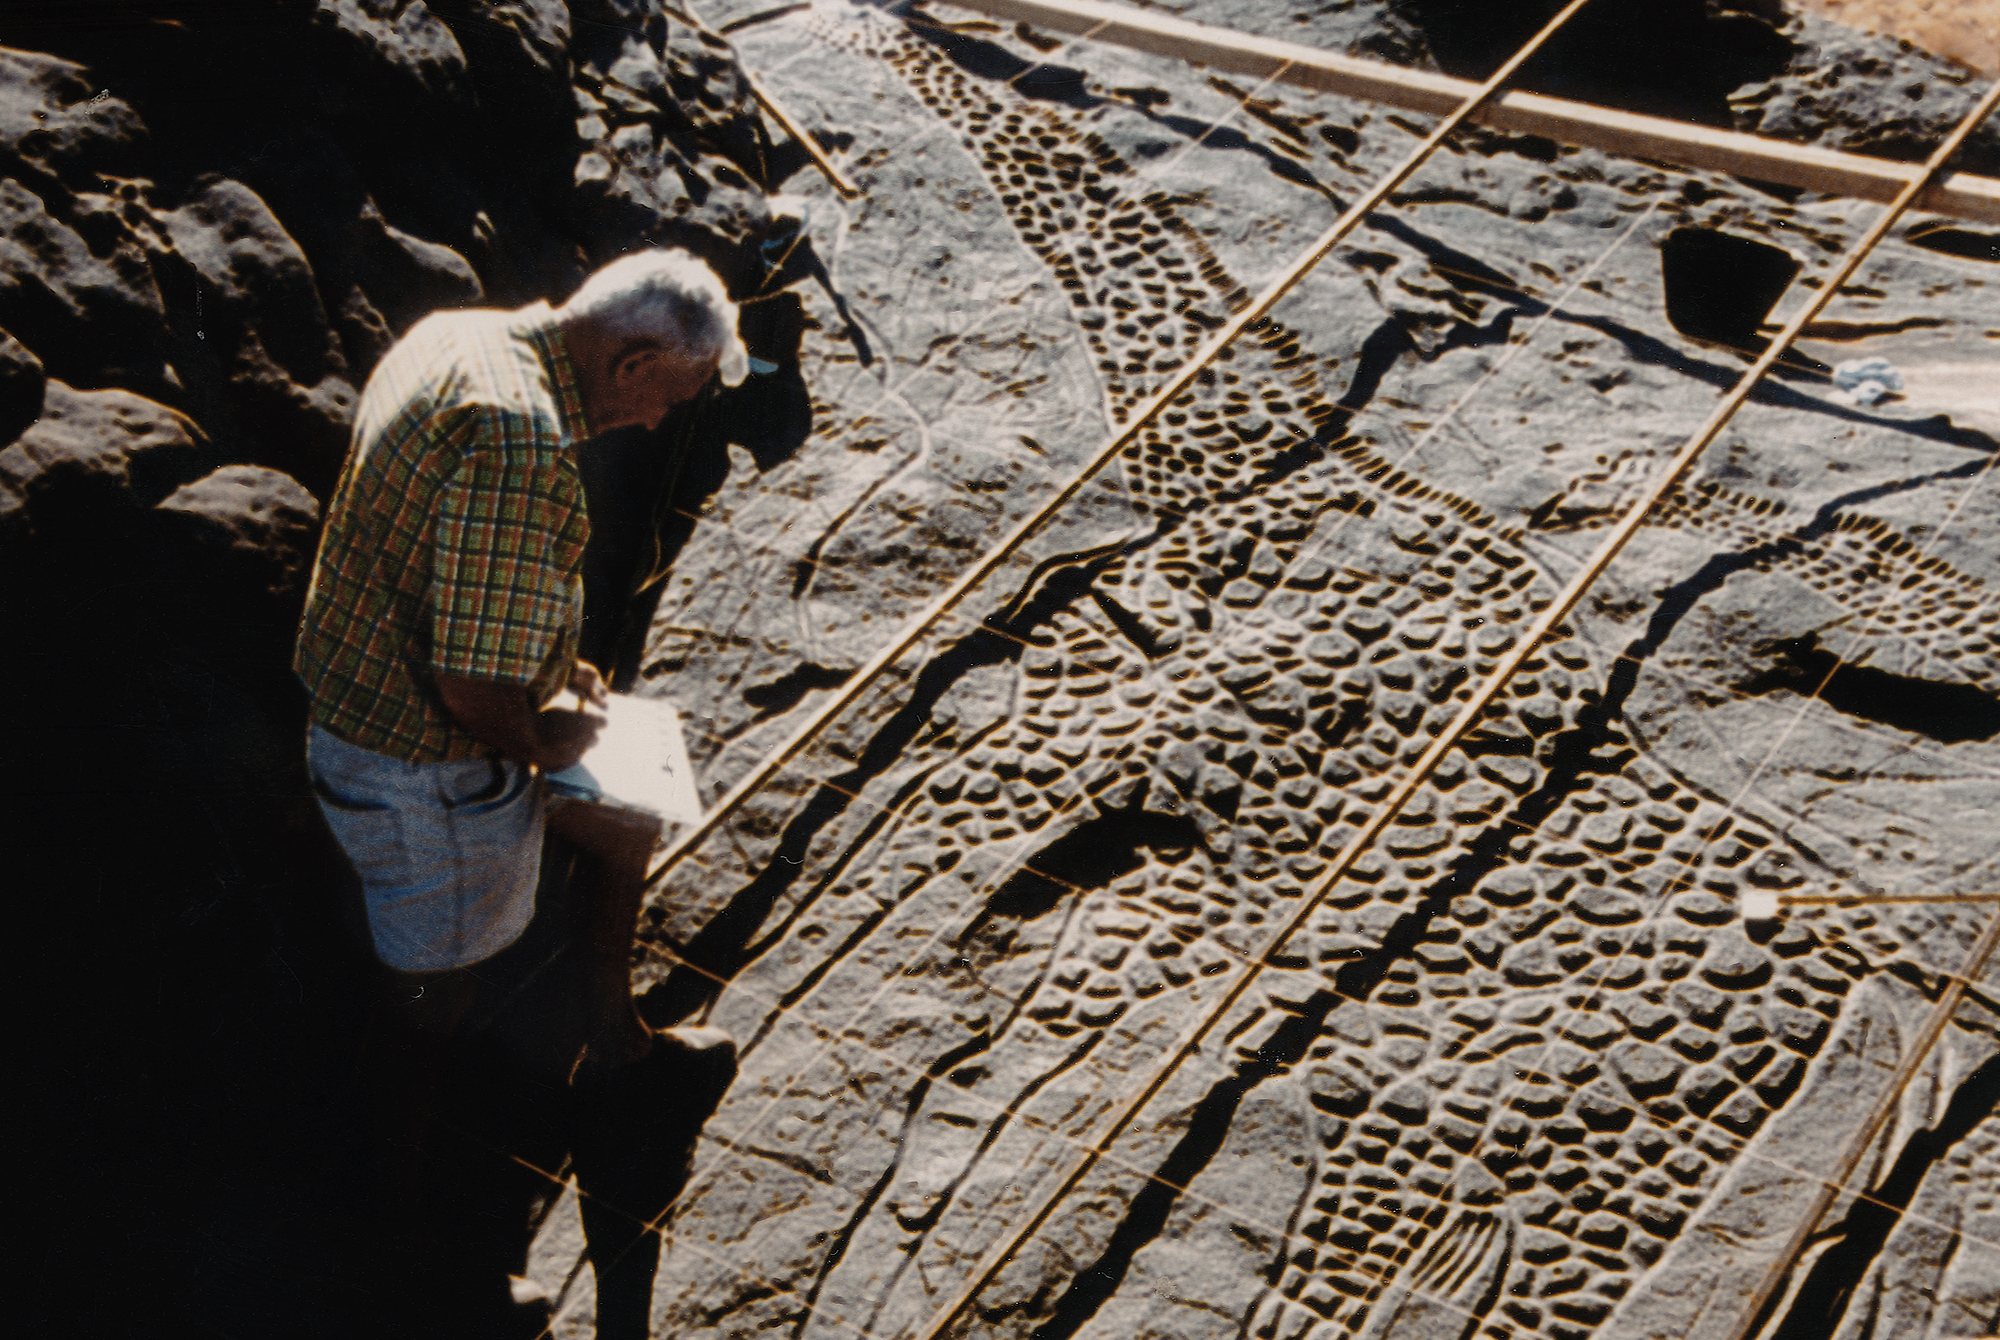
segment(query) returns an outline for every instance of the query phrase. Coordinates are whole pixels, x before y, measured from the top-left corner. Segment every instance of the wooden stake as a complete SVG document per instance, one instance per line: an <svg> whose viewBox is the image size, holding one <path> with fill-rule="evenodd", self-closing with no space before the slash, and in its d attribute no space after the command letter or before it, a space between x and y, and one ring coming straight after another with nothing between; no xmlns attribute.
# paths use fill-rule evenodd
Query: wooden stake
<svg viewBox="0 0 2000 1340"><path fill-rule="evenodd" d="M741 72L755 98L767 113L802 147L835 190L846 199L856 199L862 195L861 189L847 178L816 141L764 88L759 80L746 68Z"/></svg>
<svg viewBox="0 0 2000 1340"><path fill-rule="evenodd" d="M1393 66L1097 0L948 0L958 7L1071 34L1094 30L1094 40L1229 71L1433 115L1447 114L1479 89L1475 83L1436 73ZM1924 175L1924 166L1829 150L1513 90L1485 105L1471 119L1494 128L1693 169L1721 172L1840 196L1887 202ZM1913 207L1988 223L2000 223L2000 179L1957 172L1923 189Z"/></svg>

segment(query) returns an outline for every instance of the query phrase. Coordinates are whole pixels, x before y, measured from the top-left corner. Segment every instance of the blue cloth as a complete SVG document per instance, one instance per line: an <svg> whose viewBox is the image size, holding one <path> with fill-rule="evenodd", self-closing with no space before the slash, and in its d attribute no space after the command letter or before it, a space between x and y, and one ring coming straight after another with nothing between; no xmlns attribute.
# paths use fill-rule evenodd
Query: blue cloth
<svg viewBox="0 0 2000 1340"><path fill-rule="evenodd" d="M523 764L493 758L412 764L356 746L315 725L308 732L308 772L322 813L362 880L369 925L377 957L391 968L415 973L470 966L497 953L519 937L533 915L545 821L544 795L539 779Z"/></svg>

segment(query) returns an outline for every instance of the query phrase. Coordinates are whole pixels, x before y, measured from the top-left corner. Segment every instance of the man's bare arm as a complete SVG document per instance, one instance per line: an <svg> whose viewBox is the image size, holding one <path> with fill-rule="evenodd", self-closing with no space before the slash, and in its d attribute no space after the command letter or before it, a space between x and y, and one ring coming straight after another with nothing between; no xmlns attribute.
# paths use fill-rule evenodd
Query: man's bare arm
<svg viewBox="0 0 2000 1340"><path fill-rule="evenodd" d="M605 718L597 713L556 710L536 711L523 685L440 674L434 678L447 710L462 727L509 758L553 772L573 765L594 744Z"/></svg>

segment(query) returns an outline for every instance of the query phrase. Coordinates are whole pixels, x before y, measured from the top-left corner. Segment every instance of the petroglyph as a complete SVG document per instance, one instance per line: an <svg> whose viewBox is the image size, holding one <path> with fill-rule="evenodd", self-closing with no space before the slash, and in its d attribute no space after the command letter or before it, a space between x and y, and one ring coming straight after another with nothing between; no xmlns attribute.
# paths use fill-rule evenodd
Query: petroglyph
<svg viewBox="0 0 2000 1340"><path fill-rule="evenodd" d="M1335 854L1569 574L1583 549L1741 364L1674 340L1648 246L1614 252L1627 226L1732 223L1786 209L1726 184L1473 137L1147 427L1068 528L974 600L979 624L899 670L895 692L847 718L738 835L703 852L701 893L651 912L650 1008L663 1019L703 1007L744 1041L744 1078L715 1122L661 1273L658 1325L813 1336L917 1333L988 1252L1053 1193L1064 1161L1254 960L1269 970L946 1331L949 1335L1306 1337L1643 1336L1726 1239L1746 1271L1775 1251L1802 1187L1827 1168L1989 911L1974 904L1813 905L1745 921L1746 895L1972 894L1991 876L1992 837L1953 828L2000 797L1991 557L1938 541L1996 446L1947 420L1856 415L1797 378L1772 383L1720 467L1672 496L1596 602L1547 641L1351 870L1322 888ZM1196 77L979 25L832 6L776 18L738 37L802 90L837 68L909 139L942 129L1000 207L989 243L1037 258L1089 363L1111 428L1249 296L1250 235L1224 216L1250 182L1291 207L1326 209L1410 132L1331 101L1204 86ZM1836 487L1770 488L1747 477L1818 449L1759 440L1780 424L1803 444L1824 424L1905 454ZM1855 786L1950 797L1908 819L1909 845L1827 796L1842 740ZM1990 1020L1947 1029L1929 1080L1938 1113L1995 1047ZM1583 218L1531 266L1512 231L1482 253L1468 216L1529 230ZM815 662L797 693L712 710L774 719L840 672ZM1562 443L1531 440L1559 368ZM1819 244L1851 233L1843 215L1790 213ZM1991 536L1993 508L1974 500L1951 523ZM1990 1157L1960 1154L1967 1176L1992 1197ZM1499 355L1550 325L1506 381ZM1272 932L1309 896L1313 913L1283 944ZM1183 182L1226 161L1232 176L1207 193ZM1610 259L1568 307L1549 295ZM1888 1162L1935 1112L1898 1124ZM1070 461L1093 442L1036 443ZM1906 1225L1943 1212L1918 1196Z"/></svg>

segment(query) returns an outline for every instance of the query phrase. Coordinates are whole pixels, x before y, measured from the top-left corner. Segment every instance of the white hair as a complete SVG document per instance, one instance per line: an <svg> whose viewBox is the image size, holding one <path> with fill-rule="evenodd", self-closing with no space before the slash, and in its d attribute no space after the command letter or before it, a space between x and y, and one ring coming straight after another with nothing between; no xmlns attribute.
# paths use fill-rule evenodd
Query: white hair
<svg viewBox="0 0 2000 1340"><path fill-rule="evenodd" d="M564 316L584 319L617 337L631 340L664 338L695 359L716 358L722 383L732 387L743 382L748 370L748 354L738 332L739 309L709 266L686 251L654 248L623 256L592 273L562 308Z"/></svg>

